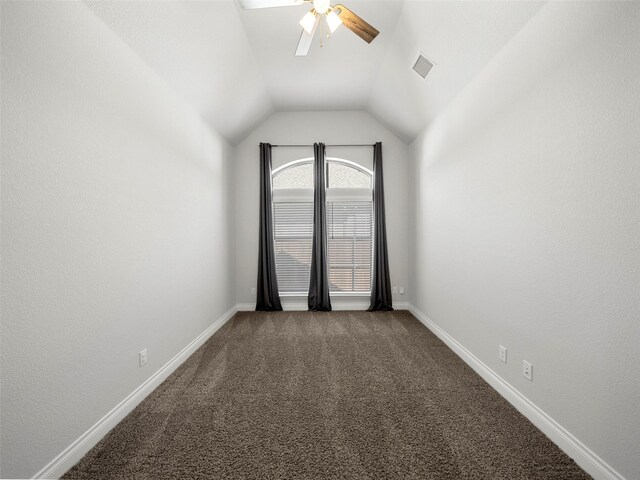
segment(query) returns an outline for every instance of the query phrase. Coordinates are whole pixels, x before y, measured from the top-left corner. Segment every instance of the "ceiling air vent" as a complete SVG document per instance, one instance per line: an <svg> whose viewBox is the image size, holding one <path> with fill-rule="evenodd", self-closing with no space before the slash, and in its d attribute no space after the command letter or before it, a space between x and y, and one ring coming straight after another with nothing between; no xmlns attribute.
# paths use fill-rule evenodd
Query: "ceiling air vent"
<svg viewBox="0 0 640 480"><path fill-rule="evenodd" d="M423 79L427 77L434 65L432 62L422 55L420 54L417 59L413 67L413 68Z"/></svg>

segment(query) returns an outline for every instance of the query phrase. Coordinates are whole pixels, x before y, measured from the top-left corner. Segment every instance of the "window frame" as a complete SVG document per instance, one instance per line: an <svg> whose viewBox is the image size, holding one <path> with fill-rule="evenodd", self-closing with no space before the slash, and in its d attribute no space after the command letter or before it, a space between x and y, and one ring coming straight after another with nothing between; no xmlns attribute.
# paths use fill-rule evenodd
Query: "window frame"
<svg viewBox="0 0 640 480"><path fill-rule="evenodd" d="M328 185L329 175L329 163L335 163L348 166L368 175L371 180L371 188L347 188L341 187L331 188L325 187L325 206L331 202L350 201L362 201L371 202L373 207L373 171L353 161L337 157L326 157L325 174L325 185ZM284 203L288 202L295 203L314 203L313 186L310 188L272 189L272 212L276 203ZM288 162L273 170L271 176L272 184L276 176L287 169L306 164L313 164L314 157L307 157ZM331 296L338 297L370 297L371 289L366 292L330 292ZM374 223L375 219L372 211L371 236L371 281L373 281L373 260L375 249L375 227ZM302 297L307 296L300 293L279 292L281 297ZM273 240L275 246L275 227Z"/></svg>

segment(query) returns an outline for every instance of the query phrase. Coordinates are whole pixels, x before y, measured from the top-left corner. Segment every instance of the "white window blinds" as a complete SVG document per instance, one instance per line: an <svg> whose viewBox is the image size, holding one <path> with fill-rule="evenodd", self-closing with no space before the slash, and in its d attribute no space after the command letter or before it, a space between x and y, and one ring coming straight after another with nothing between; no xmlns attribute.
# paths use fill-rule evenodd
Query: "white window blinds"
<svg viewBox="0 0 640 480"><path fill-rule="evenodd" d="M327 214L329 273L330 293L369 293L371 288L373 236L372 207L372 201L328 201L327 206Z"/></svg>
<svg viewBox="0 0 640 480"><path fill-rule="evenodd" d="M279 294L299 294L304 295L308 294L310 277L310 269L313 227L313 202L275 202L274 207L274 238L276 271L278 282Z"/></svg>

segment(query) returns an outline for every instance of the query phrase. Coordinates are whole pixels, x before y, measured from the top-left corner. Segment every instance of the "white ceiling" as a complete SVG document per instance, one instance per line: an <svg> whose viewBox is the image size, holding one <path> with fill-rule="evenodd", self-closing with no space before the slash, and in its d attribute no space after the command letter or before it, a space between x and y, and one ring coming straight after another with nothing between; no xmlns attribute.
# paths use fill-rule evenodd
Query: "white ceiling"
<svg viewBox="0 0 640 480"><path fill-rule="evenodd" d="M398 0L340 0L349 8L380 30L380 35L369 45L342 26L320 47L318 34L307 57L295 57L294 52L300 33L298 21L308 9L308 5L244 11L232 0L213 1L160 1L88 2L91 9L170 85L199 111L218 132L236 144L270 114L280 110L366 110L406 142L412 140L508 42L540 8L543 2L478 2ZM420 51L437 65L426 80L421 79L411 68Z"/></svg>
<svg viewBox="0 0 640 480"><path fill-rule="evenodd" d="M360 16L380 30L380 35L369 45L346 28L341 27L328 39L324 36L323 47L320 47L320 30L326 26L322 21L307 57L295 57L294 53L301 31L298 21L310 9L309 4L292 7L255 10L239 10L240 18L251 46L255 54L274 105L277 110L297 110L301 109L330 110L362 109L366 107L373 83L390 44L402 9L403 1L339 0L345 2Z"/></svg>

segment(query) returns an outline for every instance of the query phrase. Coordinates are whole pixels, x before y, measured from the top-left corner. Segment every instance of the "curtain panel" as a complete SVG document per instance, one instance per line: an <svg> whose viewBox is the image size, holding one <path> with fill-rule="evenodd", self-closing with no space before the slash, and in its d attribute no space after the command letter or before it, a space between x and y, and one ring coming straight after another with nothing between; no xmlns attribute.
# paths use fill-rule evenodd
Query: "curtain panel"
<svg viewBox="0 0 640 480"><path fill-rule="evenodd" d="M314 216L312 246L310 281L308 299L308 310L313 311L332 311L329 293L328 270L327 239L326 204L325 165L325 143L314 143Z"/></svg>
<svg viewBox="0 0 640 480"><path fill-rule="evenodd" d="M256 294L256 311L281 311L282 307L279 295L275 261L273 219L272 190L272 146L268 143L260 143L260 179L259 244L258 272Z"/></svg>
<svg viewBox="0 0 640 480"><path fill-rule="evenodd" d="M392 294L389 271L384 198L383 165L382 167L382 146L381 142L377 142L374 146L373 159L373 173L374 177L373 196L374 236L373 271L371 297L371 303L368 311L388 311L393 310L392 305Z"/></svg>

